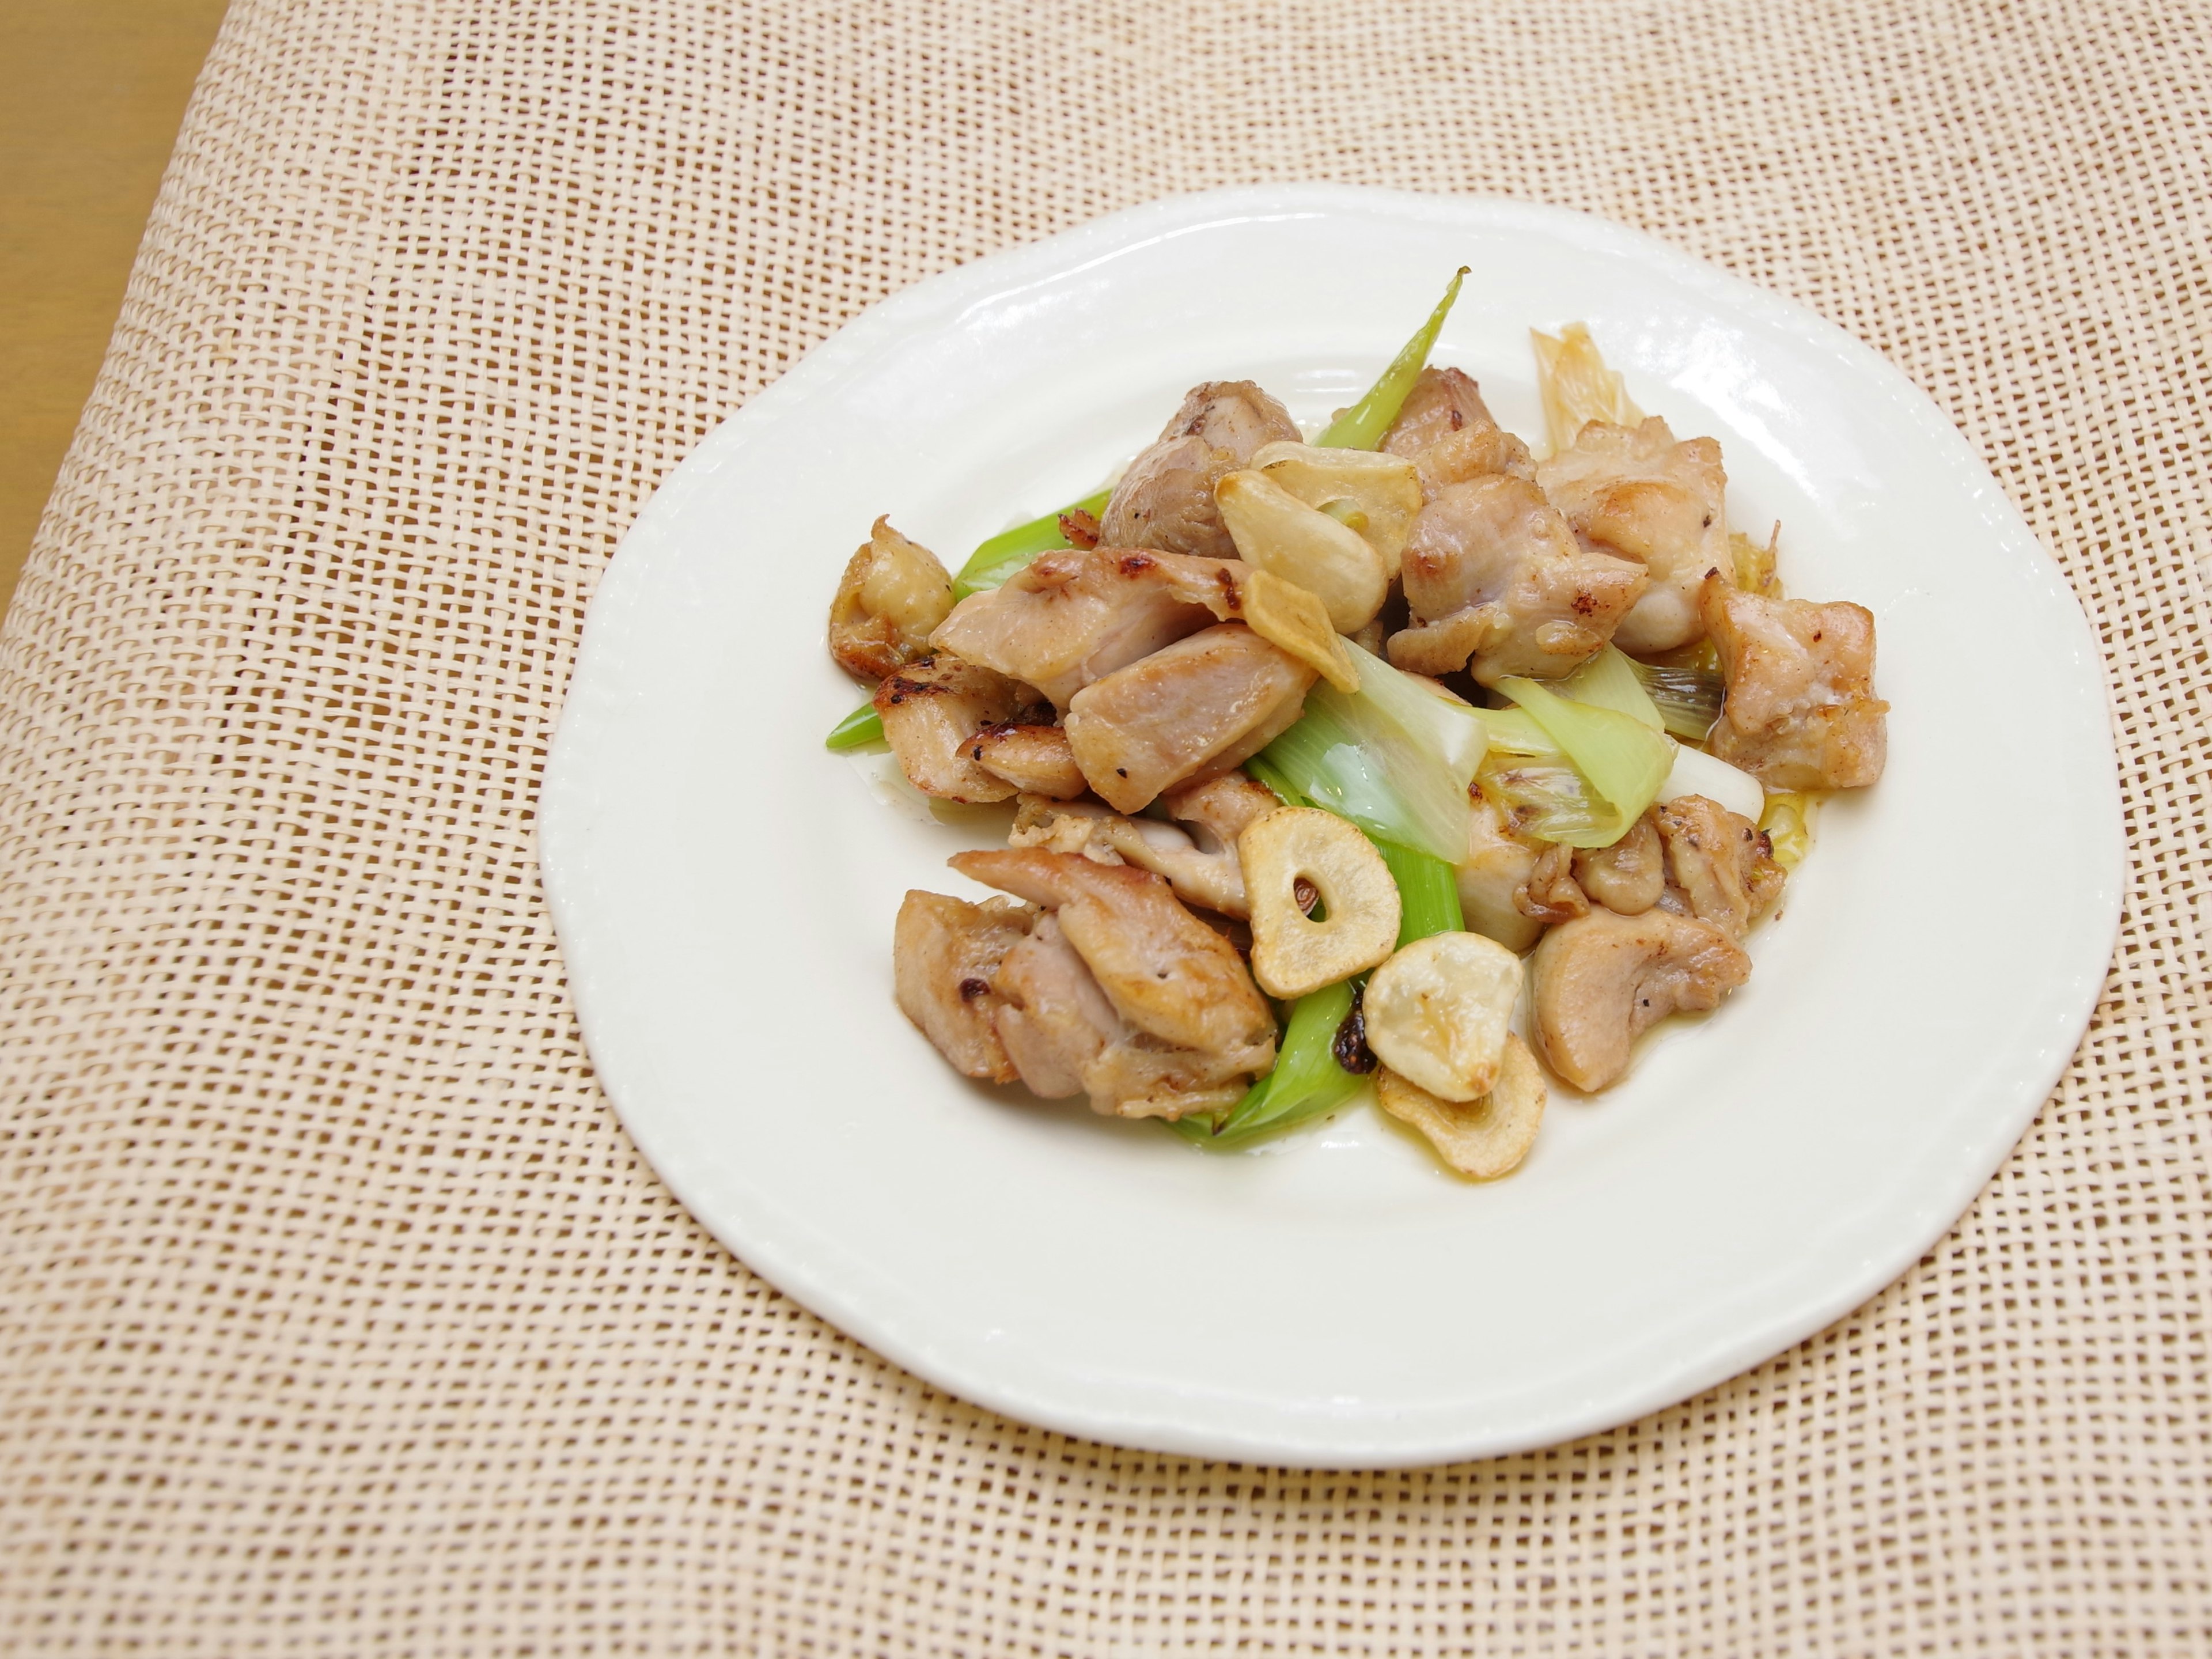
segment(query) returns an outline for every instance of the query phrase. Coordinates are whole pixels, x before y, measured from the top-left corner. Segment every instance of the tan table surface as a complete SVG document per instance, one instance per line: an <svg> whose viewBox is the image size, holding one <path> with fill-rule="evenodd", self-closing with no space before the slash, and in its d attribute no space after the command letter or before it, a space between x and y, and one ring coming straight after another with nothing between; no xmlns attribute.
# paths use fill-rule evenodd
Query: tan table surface
<svg viewBox="0 0 2212 1659"><path fill-rule="evenodd" d="M2207 1155L2208 269L2212 40L2203 5L1533 0L1528 5L1103 3L239 0L209 61L99 383L0 643L0 882L7 951L0 1642L13 1653L539 1655L730 1653L2212 1653ZM1488 1463L1377 1475L1203 1466L1074 1442L993 1418L915 1382L777 1297L712 1243L643 1166L592 1085L532 863L532 802L591 588L638 505L706 429L866 303L947 264L1172 190L1292 177L1523 195L1609 213L1800 299L1888 353L1956 418L2062 564L2106 645L2133 855L2124 933L2097 1020L2057 1093L1973 1208L1904 1281L1799 1348L1680 1407L1570 1446ZM1941 824L1917 868L1933 928L1991 824Z"/></svg>
<svg viewBox="0 0 2212 1659"><path fill-rule="evenodd" d="M222 0L13 0L0 9L0 382L9 392L0 403L0 611L11 591L113 328L133 258L198 71L225 9Z"/></svg>

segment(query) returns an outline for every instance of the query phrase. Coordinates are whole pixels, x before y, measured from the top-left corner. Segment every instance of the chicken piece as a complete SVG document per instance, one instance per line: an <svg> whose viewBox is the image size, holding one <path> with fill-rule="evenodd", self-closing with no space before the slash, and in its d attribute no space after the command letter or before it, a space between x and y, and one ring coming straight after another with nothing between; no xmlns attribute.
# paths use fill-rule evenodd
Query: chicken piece
<svg viewBox="0 0 2212 1659"><path fill-rule="evenodd" d="M1466 926L1521 953L1528 950L1542 933L1543 923L1523 912L1516 902L1544 850L1552 844L1522 836L1496 805L1479 793L1473 799L1468 855L1456 867L1456 883Z"/></svg>
<svg viewBox="0 0 2212 1659"><path fill-rule="evenodd" d="M1699 611L1699 587L1708 569L1731 568L1723 500L1726 481L1718 444L1709 437L1677 441L1663 420L1651 416L1633 428L1594 421L1584 424L1572 446L1539 465L1537 477L1545 494L1591 548L1635 562L1647 571L1650 583L1620 621L1613 641L1633 654L1656 653L1696 641L1705 631Z"/></svg>
<svg viewBox="0 0 2212 1659"><path fill-rule="evenodd" d="M1787 874L1771 855L1771 845L1754 823L1703 796L1687 795L1655 807L1643 822L1653 824L1665 848L1666 894L1659 902L1720 928L1733 939L1741 939L1753 921L1766 915L1778 898Z"/></svg>
<svg viewBox="0 0 2212 1659"><path fill-rule="evenodd" d="M1000 1083L1013 1082L1017 1070L994 1025L1000 1004L991 988L1002 960L1030 932L1037 913L1029 906L999 898L978 903L917 890L908 892L896 920L894 944L895 991L899 1007L954 1066L966 1075Z"/></svg>
<svg viewBox="0 0 2212 1659"><path fill-rule="evenodd" d="M1251 381L1206 382L1192 389L1155 443L1137 456L1115 487L1100 520L1101 541L1107 545L1148 549L1208 558L1235 559L1238 553L1220 519L1213 491L1222 477L1247 465L1258 449L1270 441L1298 441L1302 434L1282 404Z"/></svg>
<svg viewBox="0 0 2212 1659"><path fill-rule="evenodd" d="M1232 852L1244 828L1280 804L1272 791L1243 773L1232 770L1177 787L1164 793L1161 801L1170 817L1187 827L1200 850L1210 852L1223 847Z"/></svg>
<svg viewBox="0 0 2212 1659"><path fill-rule="evenodd" d="M1073 698L1065 724L1075 757L1092 789L1115 808L1130 813L1144 808L1164 788L1200 774L1224 771L1239 764L1294 723L1302 712L1305 692L1317 677L1314 670L1242 624L1224 623L1196 634L1095 683Z"/></svg>
<svg viewBox="0 0 2212 1659"><path fill-rule="evenodd" d="M1002 675L942 653L915 662L884 680L872 700L889 744L907 779L921 793L954 801L979 805L1006 799L1017 792L1014 785L980 767L972 754L974 740L981 729L1012 720L1020 701L1016 687Z"/></svg>
<svg viewBox="0 0 2212 1659"><path fill-rule="evenodd" d="M1112 1061L1110 1072L1095 1072L1088 1061L1081 1068L1095 1105L1104 1097L1120 1115L1178 1116L1188 1111L1218 1109L1233 1079L1267 1071L1273 1062L1276 1025L1234 945L1177 902L1163 878L1135 867L1100 864L1080 856L1028 848L960 854L949 862L963 874L1051 909L1057 928L1089 971L1115 1013L1136 1035L1101 1052Z"/></svg>
<svg viewBox="0 0 2212 1659"><path fill-rule="evenodd" d="M1183 902L1239 919L1249 915L1240 860L1235 844L1208 852L1201 849L1183 829L1152 820L1130 818L1090 801L1054 801L1039 795L1023 795L1008 843L1016 848L1036 847L1059 853L1075 853L1105 864L1125 863L1149 870L1166 878Z"/></svg>
<svg viewBox="0 0 2212 1659"><path fill-rule="evenodd" d="M1395 666L1433 676L1467 668L1485 685L1514 674L1540 678L1563 678L1604 647L1646 584L1644 571L1634 563L1585 549L1533 483L1500 473L1446 487L1422 511L1403 555L1404 590L1414 625L1390 637L1388 655Z"/></svg>
<svg viewBox="0 0 2212 1659"><path fill-rule="evenodd" d="M1751 960L1723 930L1709 923L1656 908L1630 918L1601 908L1548 931L1530 959L1534 1033L1539 1051L1554 1072L1576 1088L1595 1092L1626 1073L1635 1039L1656 1022L1676 1012L1710 1010L1750 975Z"/></svg>
<svg viewBox="0 0 2212 1659"><path fill-rule="evenodd" d="M1216 618L1206 599L1221 583L1221 562L1183 560L1140 550L1107 548L1047 552L995 590L977 592L963 600L932 636L932 645L1034 686L1062 711L1076 692L1091 682L1200 629Z"/></svg>
<svg viewBox="0 0 2212 1659"><path fill-rule="evenodd" d="M1415 459L1437 443L1461 432L1499 429L1480 394L1478 383L1459 368L1424 368L1378 446L1384 452Z"/></svg>
<svg viewBox="0 0 2212 1659"><path fill-rule="evenodd" d="M1126 1040L1131 1032L1050 915L1041 917L1026 937L1008 951L993 981L994 1030L1021 1081L1041 1098L1060 1099L1085 1091L1085 1074L1108 1045Z"/></svg>
<svg viewBox="0 0 2212 1659"><path fill-rule="evenodd" d="M1513 896L1516 908L1524 915L1546 925L1556 925L1587 915L1591 906L1573 873L1575 849L1554 843L1547 847L1535 860L1527 878Z"/></svg>
<svg viewBox="0 0 2212 1659"><path fill-rule="evenodd" d="M892 529L886 516L875 521L870 541L858 549L848 562L833 599L829 619L829 647L839 664L855 675L880 680L927 653L929 635L951 612L954 603L950 576L933 554Z"/></svg>
<svg viewBox="0 0 2212 1659"><path fill-rule="evenodd" d="M1706 580L1700 596L1703 614L1721 660L1726 688L1721 715L1710 737L1713 754L1759 779L1771 791L1789 792L1867 787L1881 777L1886 757L1886 714L1889 706L1872 694L1876 640L1872 614L1857 605L1771 599L1737 591L1717 576Z"/></svg>
<svg viewBox="0 0 2212 1659"><path fill-rule="evenodd" d="M1526 445L1519 438L1498 427L1458 432L1429 447L1417 458L1417 475L1422 485L1425 501L1432 501L1450 485L1487 476L1507 475L1534 483L1537 467Z"/></svg>
<svg viewBox="0 0 2212 1659"><path fill-rule="evenodd" d="M1608 848L1577 850L1573 859L1573 876L1589 899L1621 915L1638 915L1658 902L1667 885L1667 850L1652 815L1647 812L1618 841Z"/></svg>
<svg viewBox="0 0 2212 1659"><path fill-rule="evenodd" d="M969 747L969 758L987 772L1025 793L1069 801L1084 793L1087 786L1061 727L1049 725L1009 723L982 727Z"/></svg>

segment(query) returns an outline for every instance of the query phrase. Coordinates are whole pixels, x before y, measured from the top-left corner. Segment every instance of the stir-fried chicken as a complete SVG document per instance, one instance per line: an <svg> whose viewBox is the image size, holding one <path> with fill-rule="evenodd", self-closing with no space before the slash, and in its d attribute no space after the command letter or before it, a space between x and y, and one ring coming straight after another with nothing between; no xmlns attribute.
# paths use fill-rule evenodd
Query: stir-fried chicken
<svg viewBox="0 0 2212 1659"><path fill-rule="evenodd" d="M1635 1038L1657 1021L1676 1012L1709 1010L1750 975L1751 960L1721 927L1658 908L1630 918L1601 908L1548 931L1530 959L1534 1027L1538 1049L1554 1072L1579 1090L1595 1091L1617 1080L1626 1071Z"/></svg>
<svg viewBox="0 0 2212 1659"><path fill-rule="evenodd" d="M997 898L981 904L917 890L908 892L896 921L894 946L895 989L900 1008L951 1063L965 1075L1000 1083L1013 1082L1016 1070L994 1025L1000 1004L991 986L1004 957L1029 933L1037 913L1027 905Z"/></svg>
<svg viewBox="0 0 2212 1659"><path fill-rule="evenodd" d="M1234 843L1203 851L1182 828L1150 819L1131 818L1091 801L1054 801L1041 796L1022 796L1008 844L1080 854L1100 863L1126 863L1152 871L1168 880L1180 899L1224 915L1243 918L1249 915L1240 860Z"/></svg>
<svg viewBox="0 0 2212 1659"><path fill-rule="evenodd" d="M1886 758L1886 703L1872 694L1876 640L1872 614L1857 605L1771 599L1737 591L1717 576L1705 580L1700 594L1704 617L1720 656L1726 688L1721 718L1711 733L1713 753L1780 792L1866 787L1880 779Z"/></svg>
<svg viewBox="0 0 2212 1659"><path fill-rule="evenodd" d="M1245 567L1232 561L1195 559L1121 546L1046 553L996 590L976 593L963 600L933 635L933 644L1035 687L1063 711L1083 687L1208 625L1239 614Z"/></svg>
<svg viewBox="0 0 2212 1659"><path fill-rule="evenodd" d="M1531 841L1517 833L1504 813L1492 801L1478 793L1471 802L1468 854L1456 868L1456 884L1466 926L1519 952L1526 951L1540 937L1544 923L1522 912L1516 901L1548 843Z"/></svg>
<svg viewBox="0 0 2212 1659"><path fill-rule="evenodd" d="M1703 796L1688 795L1654 807L1647 818L1664 843L1667 883L1659 902L1719 927L1732 939L1741 939L1753 921L1765 915L1778 898L1787 874L1772 859L1769 844L1754 823Z"/></svg>
<svg viewBox="0 0 2212 1659"><path fill-rule="evenodd" d="M1590 903L1574 876L1575 849L1555 844L1547 847L1535 861L1526 881L1515 895L1515 905L1525 915L1547 925L1556 925L1588 914Z"/></svg>
<svg viewBox="0 0 2212 1659"><path fill-rule="evenodd" d="M1072 699L1065 726L1077 760L1094 791L1121 811L1139 811L1166 787L1204 773L1226 771L1257 751L1299 718L1306 690L1317 677L1314 670L1242 624L1224 623L1202 631L1092 684Z"/></svg>
<svg viewBox="0 0 2212 1659"><path fill-rule="evenodd" d="M1647 811L1611 847L1576 851L1572 872L1583 892L1592 901L1621 915L1638 915L1658 902L1667 885L1666 848L1651 814Z"/></svg>
<svg viewBox="0 0 2212 1659"><path fill-rule="evenodd" d="M970 746L969 756L981 769L1025 793L1069 801L1084 793L1087 787L1062 728L1049 725L1011 723L982 727Z"/></svg>
<svg viewBox="0 0 2212 1659"><path fill-rule="evenodd" d="M1248 825L1280 804L1272 792L1242 772L1231 770L1177 787L1164 793L1161 803L1172 818L1187 827L1202 852L1235 851L1238 837Z"/></svg>
<svg viewBox="0 0 2212 1659"><path fill-rule="evenodd" d="M1584 424L1572 446L1540 465L1537 477L1545 494L1590 547L1633 561L1648 571L1650 582L1618 626L1613 642L1633 653L1658 653L1695 641L1705 632L1698 605L1698 588L1708 569L1730 568L1724 509L1725 477L1718 444L1709 437L1677 441L1664 421L1653 416L1632 428L1595 421Z"/></svg>
<svg viewBox="0 0 2212 1659"><path fill-rule="evenodd" d="M1247 465L1256 451L1267 442L1298 441L1301 434L1283 405L1251 381L1206 382L1192 389L1157 441L1136 458L1115 489L1099 523L1103 544L1223 559L1238 556L1215 504L1215 487L1224 477Z"/></svg>
<svg viewBox="0 0 2212 1659"><path fill-rule="evenodd" d="M1432 446L1462 431L1498 430L1498 424L1481 397L1477 382L1460 369L1423 368L1378 447L1385 452L1415 459Z"/></svg>
<svg viewBox="0 0 2212 1659"><path fill-rule="evenodd" d="M1388 654L1396 666L1433 676L1467 668L1485 685L1513 674L1547 679L1565 676L1605 646L1645 586L1645 574L1635 563L1585 549L1534 484L1508 474L1492 474L1446 487L1422 510L1403 556L1404 590L1414 625L1390 637Z"/></svg>
<svg viewBox="0 0 2212 1659"><path fill-rule="evenodd" d="M1048 1084L1064 1085L1070 1072L1080 1077L1097 1109L1124 1115L1176 1117L1190 1111L1215 1111L1235 1098L1238 1080L1273 1065L1275 1028L1272 1015L1232 945L1179 904L1161 877L1133 866L1103 865L1077 855L1025 848L957 854L950 862L963 873L1051 910L1056 928L1132 1036L1115 1042L1092 1018L1083 1021L1100 1047L1064 1019L1048 1020L1027 1000L1045 966L1026 956L998 994L1035 1019L1014 1044ZM1052 1064L1028 1042L1054 1035ZM1062 989L1060 1004L1073 1007L1073 993ZM1054 970L1066 988L1064 961Z"/></svg>
<svg viewBox="0 0 2212 1659"><path fill-rule="evenodd" d="M873 701L888 742L906 777L922 793L955 801L979 804L1004 800L1016 793L1015 785L982 768L973 756L974 740L982 729L1013 720L1020 701L1017 687L1003 676L945 653L916 661L882 682Z"/></svg>
<svg viewBox="0 0 2212 1659"><path fill-rule="evenodd" d="M857 550L846 567L830 611L829 642L834 658L851 673L881 679L927 653L929 635L953 609L951 579L934 555L890 527L887 516L876 520L870 541Z"/></svg>

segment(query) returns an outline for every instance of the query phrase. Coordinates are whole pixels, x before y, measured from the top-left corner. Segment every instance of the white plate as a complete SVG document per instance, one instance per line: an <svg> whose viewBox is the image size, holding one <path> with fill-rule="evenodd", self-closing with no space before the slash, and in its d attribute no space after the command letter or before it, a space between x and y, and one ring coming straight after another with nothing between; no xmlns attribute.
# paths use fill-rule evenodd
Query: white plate
<svg viewBox="0 0 2212 1659"><path fill-rule="evenodd" d="M1777 1352L1848 1311L1910 1265L1967 1205L2043 1101L2086 1025L2116 931L2124 847L2097 647L2059 574L1959 433L1894 368L1814 315L1619 225L1528 204L1300 185L1167 199L936 276L867 312L709 436L647 505L599 589L543 796L544 871L592 1054L624 1124L673 1189L715 1235L775 1285L918 1375L1018 1419L1145 1449L1310 1466L1402 1465L1525 1449L1595 1431L1679 1401ZM1310 419L1364 389L1463 261L1474 270L1433 359L1469 368L1509 427L1539 429L1527 329L1585 319L1641 407L1723 443L1735 526L1761 534L1778 517L1790 591L1867 604L1880 626L1879 690L1893 702L1887 775L1873 792L1832 804L1782 919L1755 936L1756 976L1709 1021L1662 1030L1627 1081L1598 1100L1557 1099L1522 1170L1488 1187L1456 1182L1367 1104L1260 1154L1197 1152L1157 1125L1115 1122L957 1079L893 1006L889 952L894 912L909 886L975 895L942 860L992 830L902 818L821 737L859 698L822 648L824 611L840 567L880 512L956 566L985 535L1084 493L1149 439L1194 380L1255 377Z"/></svg>

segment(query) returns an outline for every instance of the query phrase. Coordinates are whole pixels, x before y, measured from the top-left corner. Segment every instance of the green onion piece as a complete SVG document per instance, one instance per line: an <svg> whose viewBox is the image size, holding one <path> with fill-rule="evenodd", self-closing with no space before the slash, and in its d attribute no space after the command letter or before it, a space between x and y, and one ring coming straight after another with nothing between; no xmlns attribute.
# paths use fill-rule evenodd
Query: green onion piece
<svg viewBox="0 0 2212 1659"><path fill-rule="evenodd" d="M1310 805L1283 773L1267 760L1263 753L1248 758L1242 765L1246 775L1268 789L1283 805L1302 806Z"/></svg>
<svg viewBox="0 0 2212 1659"><path fill-rule="evenodd" d="M1174 1126L1187 1139L1217 1147L1244 1142L1261 1133L1275 1131L1332 1110L1357 1092L1365 1080L1364 1075L1346 1071L1336 1060L1336 1036L1354 1006L1354 981L1345 981L1301 998L1292 1007L1273 1070L1255 1082L1235 1108L1216 1124L1184 1119Z"/></svg>
<svg viewBox="0 0 2212 1659"><path fill-rule="evenodd" d="M1454 276L1440 303L1363 398L1337 417L1316 441L1316 447L1374 450L1396 417L1424 367L1469 268L1462 265Z"/></svg>
<svg viewBox="0 0 2212 1659"><path fill-rule="evenodd" d="M1705 740L1720 714L1725 687L1720 674L1698 667L1650 665L1629 659L1631 665L1661 716L1667 731L1678 738L1698 744Z"/></svg>
<svg viewBox="0 0 2212 1659"><path fill-rule="evenodd" d="M994 536L978 546L952 582L955 600L1000 586L1044 552L1071 546L1060 527L1060 517L1081 510L1095 517L1103 511L1112 491L1102 490L1072 504Z"/></svg>
<svg viewBox="0 0 2212 1659"><path fill-rule="evenodd" d="M1507 678L1495 688L1513 701L1586 782L1601 808L1594 825L1574 833L1556 834L1530 826L1534 832L1571 846L1590 848L1609 846L1620 838L1650 805L1671 771L1675 746L1663 732L1619 710L1571 701L1528 679Z"/></svg>
<svg viewBox="0 0 2212 1659"><path fill-rule="evenodd" d="M1565 679L1547 688L1577 702L1626 714L1654 732L1663 728L1663 715L1645 688L1637 664L1617 647L1607 645Z"/></svg>
<svg viewBox="0 0 2212 1659"><path fill-rule="evenodd" d="M1378 839L1375 843L1390 869L1401 898L1401 921L1397 941L1399 947L1433 934L1466 931L1454 866L1423 852Z"/></svg>
<svg viewBox="0 0 2212 1659"><path fill-rule="evenodd" d="M1469 787L1488 743L1480 710L1439 696L1347 640L1341 642L1358 669L1360 690L1347 696L1322 683L1309 690L1302 718L1261 751L1259 760L1301 798L1354 822L1378 841L1389 841L1454 864L1467 855Z"/></svg>
<svg viewBox="0 0 2212 1659"><path fill-rule="evenodd" d="M830 750L841 751L884 740L884 734L880 718L871 701L854 711L837 723L825 740L825 746Z"/></svg>

